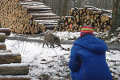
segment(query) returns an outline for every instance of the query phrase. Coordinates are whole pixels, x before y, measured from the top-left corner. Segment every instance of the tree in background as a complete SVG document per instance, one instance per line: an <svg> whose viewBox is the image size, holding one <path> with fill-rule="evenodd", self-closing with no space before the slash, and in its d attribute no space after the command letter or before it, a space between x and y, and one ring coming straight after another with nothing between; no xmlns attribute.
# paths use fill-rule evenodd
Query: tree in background
<svg viewBox="0 0 120 80"><path fill-rule="evenodd" d="M120 0L113 0L113 6L112 19L112 27L110 32L114 33L117 28L120 27Z"/></svg>
<svg viewBox="0 0 120 80"><path fill-rule="evenodd" d="M67 10L68 4L68 0L64 0L63 9L62 14L63 16L67 15Z"/></svg>

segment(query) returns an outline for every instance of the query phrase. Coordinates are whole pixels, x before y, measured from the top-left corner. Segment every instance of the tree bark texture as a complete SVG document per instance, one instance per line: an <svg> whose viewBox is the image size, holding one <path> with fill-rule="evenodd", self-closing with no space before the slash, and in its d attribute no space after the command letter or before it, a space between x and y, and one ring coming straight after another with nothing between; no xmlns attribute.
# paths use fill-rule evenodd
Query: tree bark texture
<svg viewBox="0 0 120 80"><path fill-rule="evenodd" d="M21 55L20 54L10 53L0 53L0 64L4 64L15 63L21 63Z"/></svg>
<svg viewBox="0 0 120 80"><path fill-rule="evenodd" d="M27 66L6 66L2 65L4 66L0 66L0 75L28 75L29 69L29 67Z"/></svg>
<svg viewBox="0 0 120 80"><path fill-rule="evenodd" d="M120 25L120 0L113 0L113 6L112 19L112 25L111 32L114 32Z"/></svg>

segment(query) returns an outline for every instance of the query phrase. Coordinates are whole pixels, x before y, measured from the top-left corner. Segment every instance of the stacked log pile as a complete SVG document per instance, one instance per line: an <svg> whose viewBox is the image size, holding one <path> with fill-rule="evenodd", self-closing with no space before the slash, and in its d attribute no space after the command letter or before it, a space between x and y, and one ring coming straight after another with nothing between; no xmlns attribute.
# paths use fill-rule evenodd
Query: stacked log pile
<svg viewBox="0 0 120 80"><path fill-rule="evenodd" d="M6 50L5 39L6 41L6 36L9 36L11 31L9 28L0 28L0 50Z"/></svg>
<svg viewBox="0 0 120 80"><path fill-rule="evenodd" d="M36 2L40 0L38 0L1 0L0 5L1 9L0 7L0 15L1 27L8 28L10 28L12 32L20 34L32 33L31 34L43 32L48 28L52 28L56 26L56 22L51 22L49 21L50 22L46 21L48 20L40 21L47 18L51 19L55 19L55 21L57 17L57 19L61 18L55 14L52 13L51 8L48 8L50 7L44 5L44 4L40 2Z"/></svg>
<svg viewBox="0 0 120 80"><path fill-rule="evenodd" d="M94 9L90 7L85 7L83 8L72 8L69 12L69 16L62 16L61 19L58 24L60 25L59 28L55 28L54 31L80 31L82 27L82 26L87 24L87 21L91 21L91 25L93 26L95 31L98 32L105 32L111 28L111 19L105 15L102 14L107 13L107 11L100 10Z"/></svg>
<svg viewBox="0 0 120 80"><path fill-rule="evenodd" d="M9 50L8 52L6 49L6 43L5 45L6 36L9 36L11 31L10 30L9 28L0 28L0 80L30 80L30 78L28 77L23 77L27 75L28 75L29 69L28 65L24 64L21 63L21 54L19 53L13 53ZM7 77L7 75L11 75L11 77ZM18 76L19 76L20 74L20 77L15 77ZM24 76L21 76L22 75Z"/></svg>

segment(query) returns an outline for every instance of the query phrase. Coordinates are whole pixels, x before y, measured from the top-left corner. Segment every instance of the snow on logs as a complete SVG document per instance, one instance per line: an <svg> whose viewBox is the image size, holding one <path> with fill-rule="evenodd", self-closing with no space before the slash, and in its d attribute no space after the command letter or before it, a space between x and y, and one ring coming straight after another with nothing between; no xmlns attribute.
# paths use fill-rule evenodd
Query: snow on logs
<svg viewBox="0 0 120 80"><path fill-rule="evenodd" d="M17 53L12 53L6 52L8 53L0 53L0 64L4 64L15 63L21 63L21 54Z"/></svg>
<svg viewBox="0 0 120 80"><path fill-rule="evenodd" d="M5 33L6 36L9 36L11 32L10 28L0 28L0 33Z"/></svg>
<svg viewBox="0 0 120 80"><path fill-rule="evenodd" d="M25 64L20 63L16 63L14 64L4 64L0 65L0 75L28 75L29 71L29 66ZM1 79L0 78L0 80L1 80Z"/></svg>
<svg viewBox="0 0 120 80"><path fill-rule="evenodd" d="M23 77L26 75L28 75L29 71L29 66L26 64L21 63L21 54L19 53L11 53L11 51L6 51L6 45L5 44L6 34L7 36L10 35L11 30L8 28L0 28L0 80L30 80L30 78L28 77ZM9 77L5 77L8 75L9 75ZM14 76L17 75L17 77ZM23 76L21 76L22 74ZM21 77L18 77L19 76Z"/></svg>
<svg viewBox="0 0 120 80"><path fill-rule="evenodd" d="M71 10L69 12L69 16L62 16L60 21L59 22L60 27L58 28L54 28L54 31L74 31L72 32L76 31L80 31L81 30L83 25L87 25L86 24L88 20L91 21L92 26L93 26L95 31L98 32L105 32L111 28L111 18L110 18L103 14L108 13L112 14L110 12L102 10L97 9L90 7L85 7L83 8L71 8Z"/></svg>
<svg viewBox="0 0 120 80"><path fill-rule="evenodd" d="M40 0L27 0L29 1L25 0L1 0L0 5L1 9L0 7L0 15L1 27L8 28L12 29L11 30L11 32L17 33L20 34L24 34L29 33L33 34L35 33L44 32L46 28L47 27L43 26L37 22L33 21L41 17L49 17L49 18L53 17L57 17L56 15L52 13L51 8L50 8L47 6L43 5L43 3L39 2L35 2ZM47 28L50 28L51 26L49 27L48 25Z"/></svg>

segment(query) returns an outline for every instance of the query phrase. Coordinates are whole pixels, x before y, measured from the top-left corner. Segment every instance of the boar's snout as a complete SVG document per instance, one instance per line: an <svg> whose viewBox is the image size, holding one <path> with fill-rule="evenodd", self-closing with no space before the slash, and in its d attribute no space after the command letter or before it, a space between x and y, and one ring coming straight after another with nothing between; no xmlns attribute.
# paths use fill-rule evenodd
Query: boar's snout
<svg viewBox="0 0 120 80"><path fill-rule="evenodd" d="M59 46L61 46L61 44L56 44Z"/></svg>
<svg viewBox="0 0 120 80"><path fill-rule="evenodd" d="M57 37L54 38L56 45L61 46L60 40L59 37L55 36Z"/></svg>

